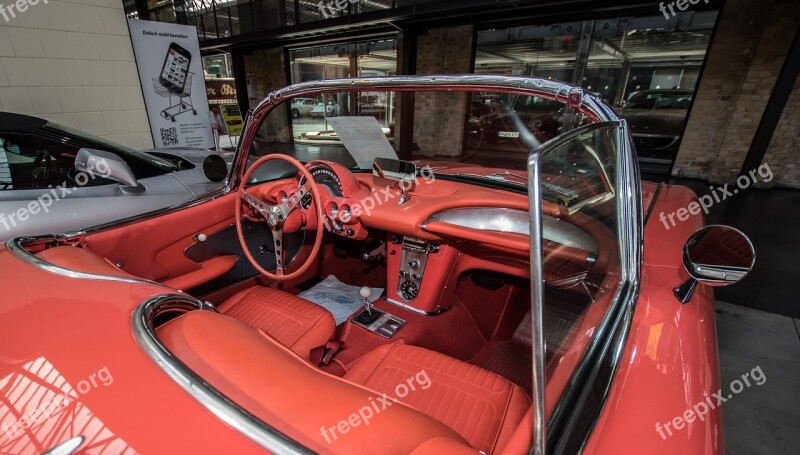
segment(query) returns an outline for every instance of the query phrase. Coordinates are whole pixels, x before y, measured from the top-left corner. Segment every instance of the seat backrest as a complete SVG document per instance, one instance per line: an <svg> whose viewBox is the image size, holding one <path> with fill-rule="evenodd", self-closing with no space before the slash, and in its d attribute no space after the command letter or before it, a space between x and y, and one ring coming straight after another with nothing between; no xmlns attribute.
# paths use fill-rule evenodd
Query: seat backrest
<svg viewBox="0 0 800 455"><path fill-rule="evenodd" d="M338 377L320 371L271 338L232 318L215 312L198 310L189 312L170 321L157 329L157 336L172 353L198 375L234 402L274 428L315 452L343 454L364 453L399 454L434 454L442 447L455 448L450 453L476 453L462 437L441 422L400 403L381 401L384 396Z"/></svg>

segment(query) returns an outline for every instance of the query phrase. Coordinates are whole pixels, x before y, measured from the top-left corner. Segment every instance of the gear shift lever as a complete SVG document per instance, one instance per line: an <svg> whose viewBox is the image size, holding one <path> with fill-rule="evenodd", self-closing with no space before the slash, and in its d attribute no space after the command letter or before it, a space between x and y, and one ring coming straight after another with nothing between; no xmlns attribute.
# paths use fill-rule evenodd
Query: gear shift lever
<svg viewBox="0 0 800 455"><path fill-rule="evenodd" d="M370 287L362 287L359 292L362 299L365 309L352 319L354 322L366 327L374 322L384 315L384 312L374 307L374 305L369 301L369 297L372 291Z"/></svg>
<svg viewBox="0 0 800 455"><path fill-rule="evenodd" d="M372 291L371 288L364 286L359 291L362 298L362 302L364 303L366 312L371 316L372 314L372 310L373 304L369 301L369 297Z"/></svg>

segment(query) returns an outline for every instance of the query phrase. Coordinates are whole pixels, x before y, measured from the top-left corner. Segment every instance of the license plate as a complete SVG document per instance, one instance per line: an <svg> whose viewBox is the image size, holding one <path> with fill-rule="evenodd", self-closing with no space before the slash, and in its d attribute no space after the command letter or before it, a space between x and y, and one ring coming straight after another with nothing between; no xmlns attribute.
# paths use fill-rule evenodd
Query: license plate
<svg viewBox="0 0 800 455"><path fill-rule="evenodd" d="M498 133L498 137L505 138L519 138L521 133L517 132L507 132L501 131L499 132Z"/></svg>

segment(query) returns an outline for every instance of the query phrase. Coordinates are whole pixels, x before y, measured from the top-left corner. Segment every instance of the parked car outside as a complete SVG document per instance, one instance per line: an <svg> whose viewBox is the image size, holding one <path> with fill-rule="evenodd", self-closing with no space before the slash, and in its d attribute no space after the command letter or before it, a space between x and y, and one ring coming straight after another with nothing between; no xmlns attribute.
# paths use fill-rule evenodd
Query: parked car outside
<svg viewBox="0 0 800 455"><path fill-rule="evenodd" d="M292 118L298 118L302 116L306 116L310 115L312 111L317 104L317 102L315 99L307 98L298 98L291 101L291 112Z"/></svg>
<svg viewBox="0 0 800 455"><path fill-rule="evenodd" d="M620 117L628 121L638 157L663 161L667 163L671 162L676 156L686 117L693 98L693 92L689 90L645 90L632 93L628 100L624 102L619 110Z"/></svg>
<svg viewBox="0 0 800 455"><path fill-rule="evenodd" d="M223 185L219 180L213 182L204 172L204 161L213 153L208 150L195 148L184 148L137 151L105 139L36 117L0 111L0 242L16 236L58 233L110 222L178 204L213 190ZM108 159L116 157L127 171L124 183L116 172L109 174L109 167L103 166L94 173L81 173L76 168L76 159L83 148L111 154ZM227 153L229 162L234 154Z"/></svg>
<svg viewBox="0 0 800 455"><path fill-rule="evenodd" d="M327 117L332 117L340 115L340 105L334 100L327 100L327 104L323 102L318 102L314 107L311 112L311 116L316 118Z"/></svg>

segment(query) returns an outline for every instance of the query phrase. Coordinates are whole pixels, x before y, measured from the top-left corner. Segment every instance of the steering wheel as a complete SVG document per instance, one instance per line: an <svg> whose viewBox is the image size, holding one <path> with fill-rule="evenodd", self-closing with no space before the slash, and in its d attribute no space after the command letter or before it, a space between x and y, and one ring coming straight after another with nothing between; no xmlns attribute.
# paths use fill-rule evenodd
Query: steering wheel
<svg viewBox="0 0 800 455"><path fill-rule="evenodd" d="M42 150L38 150L34 162L34 167L32 173L32 188L44 188L50 180L50 171L52 159L47 151Z"/></svg>
<svg viewBox="0 0 800 455"><path fill-rule="evenodd" d="M312 176L301 162L289 156L281 154L270 154L259 159L248 169L243 178L238 193L235 210L235 222L239 241L246 257L257 271L271 280L284 281L298 277L308 269L318 254L322 242L323 216L319 190ZM283 237L283 228L288 218L300 204L301 200L310 193L316 216L316 226L317 234L310 254L299 268L288 274L284 273L285 265L285 244ZM274 160L282 160L294 165L305 179L304 183L298 186L297 190L276 205L264 202L246 191L245 187L255 170L265 163ZM276 262L276 268L274 273L266 270L256 261L246 244L242 227L242 219L248 216L242 211L245 204L255 210L263 216L272 235Z"/></svg>

